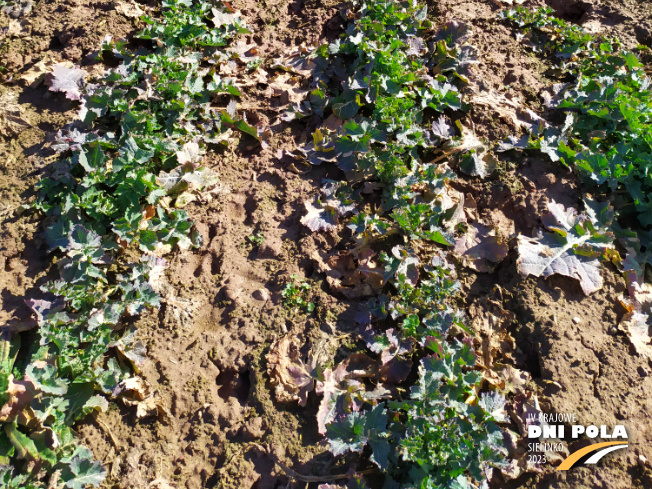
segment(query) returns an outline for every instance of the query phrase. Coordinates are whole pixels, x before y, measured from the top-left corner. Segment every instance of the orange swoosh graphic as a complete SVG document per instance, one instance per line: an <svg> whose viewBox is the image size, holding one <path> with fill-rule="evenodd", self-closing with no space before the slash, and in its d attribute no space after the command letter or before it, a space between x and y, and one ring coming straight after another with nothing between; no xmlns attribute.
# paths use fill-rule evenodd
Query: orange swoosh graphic
<svg viewBox="0 0 652 489"><path fill-rule="evenodd" d="M590 453L598 450L605 447L616 445L627 445L629 442L619 442L615 441L613 442L606 442L594 444L581 449L577 451L572 454L559 465L556 470L567 470L571 468L576 462L584 456Z"/></svg>

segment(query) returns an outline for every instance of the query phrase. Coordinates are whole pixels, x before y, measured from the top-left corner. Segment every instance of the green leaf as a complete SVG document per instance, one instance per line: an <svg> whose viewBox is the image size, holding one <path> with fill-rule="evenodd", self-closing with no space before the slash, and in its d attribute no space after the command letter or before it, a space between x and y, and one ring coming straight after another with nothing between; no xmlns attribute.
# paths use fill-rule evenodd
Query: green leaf
<svg viewBox="0 0 652 489"><path fill-rule="evenodd" d="M96 411L101 412L105 412L108 410L109 406L108 402L106 398L99 395L96 395L89 398L82 408L82 415L85 416Z"/></svg>
<svg viewBox="0 0 652 489"><path fill-rule="evenodd" d="M367 440L364 434L365 421L364 416L360 413L351 413L339 421L327 425L327 431L326 435L329 441L331 452L337 456L345 453L348 451L361 452L366 444Z"/></svg>
<svg viewBox="0 0 652 489"><path fill-rule="evenodd" d="M68 236L68 249L75 250L84 250L90 248L99 248L101 245L101 237L96 233L87 229L81 225L75 225L69 233Z"/></svg>
<svg viewBox="0 0 652 489"><path fill-rule="evenodd" d="M85 458L79 457L75 457L70 463L69 469L72 475L72 478L63 477L65 481L65 486L72 489L84 489L89 485L93 487L99 486L104 480L107 474L99 462L93 462Z"/></svg>
<svg viewBox="0 0 652 489"><path fill-rule="evenodd" d="M644 66L635 55L631 52L626 52L623 56L626 63L629 69L638 68Z"/></svg>
<svg viewBox="0 0 652 489"><path fill-rule="evenodd" d="M368 440L369 445L372 449L372 453L370 460L378 466L381 470L386 471L389 466L389 459L392 447L389 442L385 439L377 438L378 437L373 437Z"/></svg>
<svg viewBox="0 0 652 489"><path fill-rule="evenodd" d="M422 22L426 20L427 16L427 6L424 5L415 12L414 17L417 21Z"/></svg>
<svg viewBox="0 0 652 489"><path fill-rule="evenodd" d="M471 176L476 176L481 178L485 178L496 168L496 160L492 155L481 150L470 150L462 155L459 165L460 169L465 173Z"/></svg>
<svg viewBox="0 0 652 489"><path fill-rule="evenodd" d="M15 449L15 453L19 459L35 461L41 460L39 454L33 440L32 440L26 435L20 432L16 424L14 423L6 423L4 426L4 431L7 437Z"/></svg>
<svg viewBox="0 0 652 489"><path fill-rule="evenodd" d="M225 110L222 114L222 120L227 127L231 127L251 136L260 141L260 137L257 132L256 128L248 124L245 120L241 119L235 119L230 116Z"/></svg>
<svg viewBox="0 0 652 489"><path fill-rule="evenodd" d="M66 424L72 425L74 421L86 413L84 413L84 407L93 394L94 390L94 382L86 382L82 383L71 383L65 397L69 400L69 402L66 414Z"/></svg>
<svg viewBox="0 0 652 489"><path fill-rule="evenodd" d="M89 173L105 169L104 164L105 160L105 156L99 143L88 143L82 146L82 151L76 154L77 162Z"/></svg>
<svg viewBox="0 0 652 489"><path fill-rule="evenodd" d="M333 101L333 111L337 117L344 120L352 118L356 115L363 104L360 100L360 95L356 92L352 90L347 90L341 97L336 97Z"/></svg>
<svg viewBox="0 0 652 489"><path fill-rule="evenodd" d="M15 453L15 447L11 442L5 431L0 431L0 466L6 466L10 465L11 459Z"/></svg>
<svg viewBox="0 0 652 489"><path fill-rule="evenodd" d="M36 388L47 394L64 395L68 390L68 383L63 379L58 377L58 370L56 366L49 364L39 367L32 363L28 365L25 371L25 375L33 382Z"/></svg>

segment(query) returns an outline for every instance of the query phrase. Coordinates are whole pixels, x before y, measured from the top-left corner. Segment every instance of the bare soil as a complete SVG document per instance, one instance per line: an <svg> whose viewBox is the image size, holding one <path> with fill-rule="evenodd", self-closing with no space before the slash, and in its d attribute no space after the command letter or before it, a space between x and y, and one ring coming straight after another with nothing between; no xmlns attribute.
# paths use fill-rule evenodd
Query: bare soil
<svg viewBox="0 0 652 489"><path fill-rule="evenodd" d="M319 270L319 255L336 252L346 244L347 230L313 235L299 222L306 202L325 179L342 177L335 168L305 166L284 155L306 140L322 121L275 123L284 101L267 90L277 73L269 68L271 60L292 50L332 40L341 30L347 5L328 0L234 0L232 5L243 12L253 33L242 40L258 47L266 76L247 88L242 104L251 119L273 124L269 147L262 149L252 140L243 138L238 146L212 151L207 158L230 191L207 203L191 203L187 209L205 240L201 250L178 253L171 258L162 308L143 316L135 323L149 353L141 374L169 408L171 417L137 419L133 408L113 403L108 411L75 427L83 441L108 468L107 488L208 488L269 489L307 486L289 475L277 462L305 475L324 476L346 472L353 461L338 462L329 454L315 425L319 397L311 392L307 407L277 402L267 374L266 356L273 341L288 335L296 339L303 355L317 348L325 349L330 360L338 359L356 343L353 318L358 304L332 291ZM526 388L537 396L544 412L576 413L580 424L626 425L631 447L608 456L596 466L583 466L559 473L549 465L511 480L496 472L492 481L493 488L652 488L652 366L635 352L617 325L623 313L617 299L625 294L625 283L614 267L605 270L605 287L587 298L571 278L525 279L518 274L514 249L493 273L478 273L459 266L464 285L459 304L473 315L494 306L513 314L507 327L518 348L513 365L532 376ZM0 51L0 66L4 66L0 100L13 100L0 110L19 119L13 127L0 121L0 324L18 328L30 318L22 299L38 294L37 287L45 278L50 262L38 237L42 225L37 216L21 209L33 196L33 186L54 155L50 148L55 132L75 118L77 105L39 85L33 88L21 77L41 61L68 60L92 70L94 53L106 33L125 38L137 30L139 22L116 11L116 2L89 0L35 1L32 12L19 20L0 14L4 37ZM565 169L541 159L501 155L499 169L486 181L460 176L456 186L476 203L478 215L507 237L532 236L541 225L540 217L550 199L578 208L584 193L578 181ZM550 84L544 63L516 41L514 33L496 17L499 10L510 3L497 0L429 0L430 16L437 25L453 19L472 24L479 59L470 91L495 92L541 113L540 91ZM548 1L560 15L593 31L615 34L627 45L652 44L652 7L645 1L624 0L616 3L597 0L577 2ZM517 131L511 122L489 106L475 105L470 114L476 134L491 142ZM282 304L280 292L292 273L310 281L314 314L290 313ZM266 239L257 249L246 238L261 231ZM569 446L571 452L581 447L580 442Z"/></svg>

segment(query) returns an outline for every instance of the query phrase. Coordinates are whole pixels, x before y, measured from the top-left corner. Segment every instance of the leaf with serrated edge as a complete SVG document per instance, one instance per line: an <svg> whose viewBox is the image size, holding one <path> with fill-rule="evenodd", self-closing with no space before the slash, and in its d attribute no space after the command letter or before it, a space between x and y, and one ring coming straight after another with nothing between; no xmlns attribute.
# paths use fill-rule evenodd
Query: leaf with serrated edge
<svg viewBox="0 0 652 489"><path fill-rule="evenodd" d="M329 209L317 207L310 201L308 201L304 204L308 213L301 218L300 222L314 232L323 231L330 231L336 228L337 220L337 216L335 212Z"/></svg>
<svg viewBox="0 0 652 489"><path fill-rule="evenodd" d="M598 259L609 248L613 248L613 235L610 231L601 229L600 223L595 222L591 224L588 217L576 215L575 209L565 209L563 205L551 201L549 205L550 212L541 219L545 225L555 233L546 233L539 231L537 238L518 237L518 253L517 268L523 276L531 275L547 277L556 274L561 274L578 280L585 294L589 295L602 287L603 281L600 271L600 263ZM593 225L598 231L590 230Z"/></svg>
<svg viewBox="0 0 652 489"><path fill-rule="evenodd" d="M649 333L649 326L648 324L649 316L646 314L638 312L633 312L625 316L621 325L625 330L628 333L629 339L638 354L649 359L652 359L652 338Z"/></svg>
<svg viewBox="0 0 652 489"><path fill-rule="evenodd" d="M80 84L89 73L77 67L70 68L62 64L58 64L53 67L52 72L46 75L45 82L49 87L50 91L61 92L65 93L66 97L71 100L81 100L82 96L80 88Z"/></svg>
<svg viewBox="0 0 652 489"><path fill-rule="evenodd" d="M75 477L67 481L66 482L66 487L73 489L84 489L89 485L95 487L100 485L106 477L106 471L104 470L99 462L92 462L86 459L79 457L74 457L70 464L70 470Z"/></svg>
<svg viewBox="0 0 652 489"><path fill-rule="evenodd" d="M480 272L491 272L495 264L499 263L507 256L509 249L508 245L496 235L492 228L479 223L469 224L468 232L454 240L456 241L454 252L463 257L464 264Z"/></svg>
<svg viewBox="0 0 652 489"><path fill-rule="evenodd" d="M579 281L584 293L588 295L600 289L603 284L603 279L600 273L600 264L599 260L576 255L572 251L573 246L585 243L589 240L590 235L581 238L574 242L572 241L560 246L558 241L551 235L540 234L535 240L522 236L518 236L518 251L520 256L517 261L517 267L522 276L530 275L547 277L555 274L559 274L574 278Z"/></svg>

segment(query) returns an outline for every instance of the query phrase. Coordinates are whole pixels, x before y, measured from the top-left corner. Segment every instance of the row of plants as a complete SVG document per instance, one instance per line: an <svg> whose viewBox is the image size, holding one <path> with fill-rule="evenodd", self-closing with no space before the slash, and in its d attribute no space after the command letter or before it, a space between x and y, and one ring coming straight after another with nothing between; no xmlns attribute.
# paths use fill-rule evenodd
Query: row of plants
<svg viewBox="0 0 652 489"><path fill-rule="evenodd" d="M46 81L51 90L64 92L68 98L81 101L80 118L83 122L59 134L57 148L62 155L38 185L38 196L33 206L46 220L45 242L56 266L38 298L27 301L35 313L38 329L24 337L3 333L1 340L0 413L0 486L10 488L66 487L76 489L100 485L107 473L90 451L76 441L72 427L78 419L108 407L108 399L124 396L132 401L143 400L142 382L135 376L144 359L144 347L130 330L124 331L123 321L161 303L156 284L166 264L162 256L174 249L187 249L201 245L201 239L182 207L218 182L215 174L200 165L206 143L223 143L234 128L257 137L256 130L236 115L236 98L241 94L233 82L220 76L220 65L238 56L222 49L231 38L247 30L235 13L202 1L165 0L158 18L143 17L146 27L130 42L107 38L101 48L100 60L112 67L96 82L83 84L83 70L56 66ZM225 107L220 110L218 97L222 97Z"/></svg>
<svg viewBox="0 0 652 489"><path fill-rule="evenodd" d="M355 263L354 279L329 283L348 297L370 297L356 319L368 351L354 353L332 368L312 370L301 364L305 378L316 377L316 391L324 396L318 414L318 428L327 438L334 456L354 451L365 455L382 473L384 488L476 488L485 482L492 467L504 464L505 451L498 422L503 421L504 398L496 393L480 393L481 374L476 368L476 355L465 317L452 304L461 286L443 248L454 244L455 235L464 231L463 200L451 186L456 174L442 161L451 160L464 171L479 174L486 165L486 152L477 145L471 145L462 125L450 121L461 119L466 108L460 90L466 84L474 60L472 47L466 43L471 33L467 26L451 22L435 33L425 8L412 2L355 1L345 33L332 43L318 47L312 56L314 88L296 116L310 112L336 123L315 131L312 142L300 149L311 164L336 164L347 178L341 182L325 181L321 193L307 204L308 215L301 221L313 231L333 230L343 222L353 231L353 242L345 257ZM347 487L367 487L364 475L354 473ZM302 397L311 389L312 381L303 380Z"/></svg>
<svg viewBox="0 0 652 489"><path fill-rule="evenodd" d="M599 220L611 235L610 241L618 237L626 253L625 260L615 259L624 271L632 295L645 281L646 268L652 263L650 252L652 216L652 179L648 166L652 158L652 95L649 78L639 56L648 50L644 45L630 51L624 48L617 38L588 34L580 27L553 16L554 11L549 8L530 9L518 7L501 13L501 17L523 32L534 50L550 61L552 68L548 74L559 82L550 88L546 102L549 120L541 120L531 125L529 133L519 137L512 137L499 145L499 150L536 150L576 171L595 198L609 203L608 218L596 218L607 209L604 204L597 213L595 205L588 201L586 214L594 221Z"/></svg>

